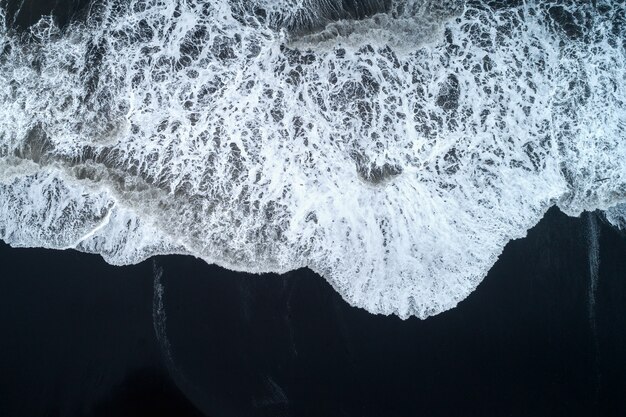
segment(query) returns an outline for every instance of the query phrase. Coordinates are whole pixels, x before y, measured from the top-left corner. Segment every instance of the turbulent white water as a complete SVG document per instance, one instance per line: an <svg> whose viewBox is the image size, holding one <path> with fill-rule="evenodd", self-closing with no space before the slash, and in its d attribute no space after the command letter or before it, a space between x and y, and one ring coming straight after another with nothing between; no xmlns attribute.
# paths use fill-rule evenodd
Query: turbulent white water
<svg viewBox="0 0 626 417"><path fill-rule="evenodd" d="M306 266L323 275L348 302L374 313L427 317L452 308L478 285L509 240L523 237L553 204L572 216L593 209L608 210L605 217L619 227L626 225L626 2L517 2L512 6L491 7L478 2L414 0L400 1L224 0L96 1L84 23L75 23L62 30L45 18L25 34L0 26L0 238L14 246L70 248L101 254L110 264L133 264L155 254L184 253L233 269L256 272L282 272Z"/></svg>

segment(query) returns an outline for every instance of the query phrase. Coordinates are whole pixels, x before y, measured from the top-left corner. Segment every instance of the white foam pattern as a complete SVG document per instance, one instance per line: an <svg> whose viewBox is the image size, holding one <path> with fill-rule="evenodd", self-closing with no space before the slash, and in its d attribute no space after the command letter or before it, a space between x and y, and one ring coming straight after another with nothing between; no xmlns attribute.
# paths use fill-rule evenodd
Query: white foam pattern
<svg viewBox="0 0 626 417"><path fill-rule="evenodd" d="M623 227L626 198L626 3L600 0L592 3L527 1L504 7L495 2L378 1L212 0L112 0L93 3L86 21L59 30L51 17L43 19L24 34L4 26L0 30L0 238L12 245L76 249L101 254L112 264L136 263L154 254L185 253L235 270L279 273L307 266L322 275L349 303L375 313L427 317L452 308L476 288L510 240L520 238L555 204L571 216L595 209L606 210L609 221Z"/></svg>

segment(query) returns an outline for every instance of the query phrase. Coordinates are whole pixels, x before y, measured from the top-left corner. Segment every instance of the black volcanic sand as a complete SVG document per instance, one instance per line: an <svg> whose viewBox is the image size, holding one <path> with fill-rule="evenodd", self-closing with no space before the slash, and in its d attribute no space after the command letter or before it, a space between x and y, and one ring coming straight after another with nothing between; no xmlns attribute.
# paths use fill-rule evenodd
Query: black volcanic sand
<svg viewBox="0 0 626 417"><path fill-rule="evenodd" d="M626 237L600 221L600 264L594 319L589 314L589 268L588 219L569 218L554 209L524 239L511 242L479 288L455 309L424 321L375 316L346 304L325 281L306 269L283 275L253 276L231 272L187 256L158 257L131 267L112 267L95 255L37 249L12 249L0 242L0 417L113 416L377 416L626 416ZM7 7L10 26L19 31L51 11L61 26L84 15L86 0L26 0L17 14L19 0L0 0ZM154 317L154 270L162 270L163 310Z"/></svg>
<svg viewBox="0 0 626 417"><path fill-rule="evenodd" d="M594 328L588 307L590 282L586 219L569 218L554 208L524 239L511 242L479 288L455 309L426 320L376 316L346 304L325 281L306 269L287 274L256 276L231 272L186 256L161 256L132 267L112 267L98 256L69 251L0 248L0 416L387 416L617 416L626 414L626 237L600 221L600 263ZM163 342L157 340L153 318L155 270L162 270L164 317Z"/></svg>

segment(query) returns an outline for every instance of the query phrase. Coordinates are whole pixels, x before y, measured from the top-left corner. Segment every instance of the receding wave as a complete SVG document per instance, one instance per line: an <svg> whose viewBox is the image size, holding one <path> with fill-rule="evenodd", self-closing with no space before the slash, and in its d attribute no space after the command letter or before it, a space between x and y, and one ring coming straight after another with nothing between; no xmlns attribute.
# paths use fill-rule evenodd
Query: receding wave
<svg viewBox="0 0 626 417"><path fill-rule="evenodd" d="M598 209L618 228L626 225L626 4L614 1L499 2L412 0L301 0L112 0L92 2L85 19L60 29L50 17L23 31L16 31L0 7L0 221L0 238L12 245L75 249L100 254L112 264L133 264L155 254L187 253L232 269L255 272L282 272L306 266L323 276L350 303L376 313L428 317L453 307L477 286L510 240L523 237L554 204L570 215Z"/></svg>

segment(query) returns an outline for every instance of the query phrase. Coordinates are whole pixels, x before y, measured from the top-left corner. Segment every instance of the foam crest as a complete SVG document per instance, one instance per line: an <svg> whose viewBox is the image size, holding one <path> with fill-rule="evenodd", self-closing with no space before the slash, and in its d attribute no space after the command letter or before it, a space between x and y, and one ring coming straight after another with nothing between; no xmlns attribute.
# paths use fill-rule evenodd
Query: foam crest
<svg viewBox="0 0 626 417"><path fill-rule="evenodd" d="M532 2L512 7L493 7L477 2L386 1L340 2L155 0L95 1L87 20L59 31L52 19L44 19L20 37L4 26L0 31L0 236L12 245L72 248L102 254L109 263L135 263L154 254L187 253L232 269L254 272L282 272L306 266L324 276L347 301L375 313L428 317L453 307L478 286L509 240L523 237L553 204L572 215L600 208L614 225L624 224L616 214L626 202L626 40L625 5L606 1L584 6L569 2Z"/></svg>

